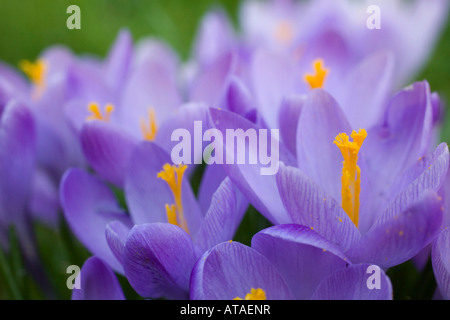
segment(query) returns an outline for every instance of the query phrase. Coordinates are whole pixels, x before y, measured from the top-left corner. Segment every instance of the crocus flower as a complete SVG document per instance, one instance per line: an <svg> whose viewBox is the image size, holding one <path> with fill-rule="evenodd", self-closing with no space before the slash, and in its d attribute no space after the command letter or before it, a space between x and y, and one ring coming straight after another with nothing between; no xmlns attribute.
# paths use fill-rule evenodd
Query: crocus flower
<svg viewBox="0 0 450 320"><path fill-rule="evenodd" d="M352 131L352 127L335 99L324 90L318 89L311 91L301 111L297 132L297 159L295 164L281 165L278 174L274 176L261 176L259 172L261 165L224 164L225 169L231 179L255 207L274 224L296 223L310 227L339 247L354 263L373 263L385 268L399 264L411 258L432 241L441 228L443 217L440 198L437 194L444 182L448 167L448 148L445 142L429 153L433 113L428 83L417 83L395 95L389 102L381 122L367 130ZM215 127L222 131L228 128L247 128L255 126L237 115L224 111L210 109Z"/></svg>
<svg viewBox="0 0 450 320"><path fill-rule="evenodd" d="M80 169L68 170L61 183L61 200L66 218L74 233L91 252L106 261L114 270L125 274L133 288L144 297L184 298L188 296L189 284L189 276L196 259L205 251L219 242L231 239L238 226L246 207L246 203L236 191L229 179L224 179L224 173L220 171L210 172L202 183L210 182L199 197L200 204L194 196L187 179L183 178L187 165L172 166L171 157L155 143L145 141L139 144L132 153L127 169L124 187L124 195L128 210L120 207L111 189L101 180ZM212 194L211 189L218 189ZM207 212L200 209L207 208Z"/></svg>
<svg viewBox="0 0 450 320"><path fill-rule="evenodd" d="M99 258L94 256L87 259L83 265L74 283L79 283L80 287L73 287L71 300L124 300L125 298L122 289L116 276L111 268L103 261Z"/></svg>
<svg viewBox="0 0 450 320"><path fill-rule="evenodd" d="M353 299L392 299L392 286L389 279L378 266L366 264L352 264L341 250L308 227L290 224L271 227L259 232L253 237L251 248L237 242L225 242L217 245L207 252L198 260L191 277L191 288L190 295L191 299L213 299L228 300L235 299L258 300L297 299ZM370 275L376 269L379 273L377 287L371 282Z"/></svg>

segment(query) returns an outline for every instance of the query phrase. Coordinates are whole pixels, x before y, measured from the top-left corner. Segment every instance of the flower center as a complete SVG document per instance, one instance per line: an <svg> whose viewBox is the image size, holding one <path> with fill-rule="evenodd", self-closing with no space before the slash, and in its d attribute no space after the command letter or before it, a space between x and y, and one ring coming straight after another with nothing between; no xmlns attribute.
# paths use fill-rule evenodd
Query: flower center
<svg viewBox="0 0 450 320"><path fill-rule="evenodd" d="M266 300L266 294L264 290L260 288L255 289L253 288L252 287L250 293L247 293L244 299L243 299L239 297L234 298L233 300Z"/></svg>
<svg viewBox="0 0 450 320"><path fill-rule="evenodd" d="M90 103L88 106L88 110L91 114L85 119L90 120L97 120L106 121L106 122L110 120L111 113L114 111L114 106L111 104L107 104L105 107L104 115L102 112L99 107L97 103Z"/></svg>
<svg viewBox="0 0 450 320"><path fill-rule="evenodd" d="M39 97L45 87L45 75L47 68L47 63L42 59L40 59L35 62L33 62L26 60L22 60L20 63L20 67L22 70L28 77L35 86L36 90L34 98Z"/></svg>
<svg viewBox="0 0 450 320"><path fill-rule="evenodd" d="M322 88L326 79L327 73L328 75L329 70L323 67L324 63L322 59L317 59L313 61L313 65L314 73L311 74L307 73L305 74L304 79L305 82L308 83L311 89Z"/></svg>
<svg viewBox="0 0 450 320"><path fill-rule="evenodd" d="M148 125L145 118L141 118L140 121L140 125L143 136L145 140L152 141L155 139L158 128L156 121L156 117L154 108L149 108L148 113L149 121Z"/></svg>
<svg viewBox="0 0 450 320"><path fill-rule="evenodd" d="M292 41L294 37L294 33L293 28L290 22L285 20L283 20L276 26L275 33L275 38L282 44L288 44Z"/></svg>
<svg viewBox="0 0 450 320"><path fill-rule="evenodd" d="M176 165L171 165L166 163L162 168L164 169L157 174L157 178L160 178L166 182L171 190L174 197L175 203L171 205L167 204L165 205L168 221L170 223L178 226L184 230L189 234L189 230L185 219L184 214L182 203L182 181L184 173L188 166L181 164L177 167Z"/></svg>
<svg viewBox="0 0 450 320"><path fill-rule="evenodd" d="M347 214L356 226L358 226L359 218L360 194L361 174L359 166L357 165L358 155L360 149L368 133L364 129L360 129L359 132L353 131L351 135L353 141L349 141L349 136L345 133L341 133L337 135L334 142L340 150L343 156L342 185L341 193L342 197L342 207Z"/></svg>

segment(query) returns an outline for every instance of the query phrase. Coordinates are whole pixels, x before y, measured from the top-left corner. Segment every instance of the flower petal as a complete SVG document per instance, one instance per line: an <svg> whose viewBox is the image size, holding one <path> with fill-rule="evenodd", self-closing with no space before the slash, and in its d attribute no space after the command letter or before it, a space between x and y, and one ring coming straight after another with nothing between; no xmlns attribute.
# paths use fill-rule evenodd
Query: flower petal
<svg viewBox="0 0 450 320"><path fill-rule="evenodd" d="M167 222L167 213L165 207L166 204L173 204L174 200L172 192L166 182L157 177L158 173L163 170L164 164L172 164L171 157L155 143L144 141L137 146L132 154L126 175L125 184L125 194L130 213L135 224L139 224L157 222ZM182 202L184 213L190 233L194 234L197 232L203 217L194 195L188 179L185 175L182 182Z"/></svg>
<svg viewBox="0 0 450 320"><path fill-rule="evenodd" d="M283 203L293 222L294 223L309 227L326 239L340 247L344 251L360 239L360 233L341 206L332 198L323 191L297 168L282 165L277 176L277 181L279 190Z"/></svg>
<svg viewBox="0 0 450 320"><path fill-rule="evenodd" d="M304 104L298 125L297 138L297 155L298 167L310 177L314 181L328 194L340 202L341 196L342 155L339 149L333 142L339 133L347 133L349 136L352 130L343 112L333 97L325 91L317 89L310 92Z"/></svg>
<svg viewBox="0 0 450 320"><path fill-rule="evenodd" d="M80 281L80 287L78 290L75 286L72 292L72 300L125 300L124 294L117 278L110 267L103 261L99 258L94 256L86 260L81 269L78 277L81 277L76 281Z"/></svg>
<svg viewBox="0 0 450 320"><path fill-rule="evenodd" d="M445 299L450 299L450 237L450 229L446 227L446 229L442 231L434 242L432 248L432 261L434 273L440 292Z"/></svg>
<svg viewBox="0 0 450 320"><path fill-rule="evenodd" d="M196 243L202 253L211 248L218 243L232 239L239 225L246 210L240 205L235 187L229 178L225 178L211 199L210 207L205 216L205 218L197 234L194 239L194 243Z"/></svg>
<svg viewBox="0 0 450 320"><path fill-rule="evenodd" d="M88 162L97 173L103 178L119 187L123 187L124 181L124 173L128 164L133 148L137 145L138 141L122 130L102 121L92 121L84 125L80 135L83 151Z"/></svg>
<svg viewBox="0 0 450 320"><path fill-rule="evenodd" d="M317 289L312 298L314 300L393 300L393 291L391 281L382 269L375 265L363 264L354 265L338 270L322 282ZM370 287L376 285L377 281L380 287Z"/></svg>
<svg viewBox="0 0 450 320"><path fill-rule="evenodd" d="M84 246L95 255L107 262L112 268L119 272L123 272L120 264L109 247L105 235L105 229L108 223L113 220L119 220L128 226L132 225L130 219L118 205L117 201L113 193L103 182L80 169L69 169L64 175L61 181L60 190L60 198L65 217L71 229Z"/></svg>
<svg viewBox="0 0 450 320"><path fill-rule="evenodd" d="M205 254L199 259L192 272L190 290L190 299L197 300L231 300L238 297L242 298L253 289L261 289L265 291L267 300L282 300L293 299L290 291L284 280L273 265L262 255L255 250L240 243L236 242L225 242L216 246Z"/></svg>
<svg viewBox="0 0 450 320"><path fill-rule="evenodd" d="M252 248L258 251L271 261L281 274L286 281L294 295L295 299L310 299L316 288L325 278L336 270L346 266L349 262L337 246L322 237L316 232L305 226L291 224L289 225L280 225L268 228L257 233L252 239Z"/></svg>
<svg viewBox="0 0 450 320"><path fill-rule="evenodd" d="M442 223L442 211L441 202L435 192L430 191L424 193L422 198L392 219L385 222L374 227L365 234L358 243L351 248L346 253L353 262L358 263L374 263L383 268L388 268L399 264L412 258L434 239L441 227Z"/></svg>
<svg viewBox="0 0 450 320"><path fill-rule="evenodd" d="M189 277L196 261L196 257L193 244L188 234L177 226L167 223L152 223L150 224L137 225L132 228L126 241L123 259L125 274L132 287L142 296L154 298L165 297L169 299L186 299L188 294L189 286Z"/></svg>

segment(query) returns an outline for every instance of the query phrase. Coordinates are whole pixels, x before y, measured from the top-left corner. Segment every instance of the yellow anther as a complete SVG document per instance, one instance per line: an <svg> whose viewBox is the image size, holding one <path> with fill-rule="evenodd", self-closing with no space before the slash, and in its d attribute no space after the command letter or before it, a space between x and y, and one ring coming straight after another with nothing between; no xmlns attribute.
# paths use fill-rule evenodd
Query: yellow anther
<svg viewBox="0 0 450 320"><path fill-rule="evenodd" d="M157 174L157 178L160 178L165 181L168 185L174 197L175 204L170 205L166 204L166 211L169 224L170 223L179 226L189 234L189 230L184 215L183 207L182 202L182 181L184 173L188 166L181 164L177 167L176 165L165 164L162 171Z"/></svg>
<svg viewBox="0 0 450 320"><path fill-rule="evenodd" d="M253 288L252 287L250 293L247 293L244 299L245 300L266 300L266 294L264 290L260 288L255 289ZM238 297L237 297L232 300L243 300L242 298Z"/></svg>
<svg viewBox="0 0 450 320"><path fill-rule="evenodd" d="M29 78L34 84L40 86L44 84L44 78L47 67L46 62L42 59L40 59L35 62L31 62L27 60L22 60L20 63L20 67L22 70Z"/></svg>
<svg viewBox="0 0 450 320"><path fill-rule="evenodd" d="M312 74L307 73L304 77L304 81L309 84L309 85L311 89L322 88L326 79L327 73L328 75L329 70L323 67L324 63L322 59L315 59L313 63L314 73Z"/></svg>
<svg viewBox="0 0 450 320"><path fill-rule="evenodd" d="M104 114L103 115L97 103L90 103L88 106L88 110L91 114L85 119L90 120L94 120L109 121L110 119L111 114L114 110L114 106L112 104L108 104L106 105Z"/></svg>
<svg viewBox="0 0 450 320"><path fill-rule="evenodd" d="M154 108L150 108L148 111L149 120L149 124L148 126L145 118L141 118L140 120L140 124L142 133L145 140L153 141L155 139L156 135L158 129L156 121L156 117Z"/></svg>
<svg viewBox="0 0 450 320"><path fill-rule="evenodd" d="M364 129L360 129L359 132L353 131L351 135L352 141L350 141L348 135L344 133L341 133L336 136L334 143L337 145L341 152L343 157L342 184L341 194L342 196L342 207L347 214L356 226L358 226L359 220L360 193L361 175L360 169L357 163L359 151L368 133Z"/></svg>
<svg viewBox="0 0 450 320"><path fill-rule="evenodd" d="M289 21L283 20L276 26L275 33L275 38L282 44L287 44L291 43L294 37L294 31L292 25Z"/></svg>
<svg viewBox="0 0 450 320"><path fill-rule="evenodd" d="M31 62L27 60L22 60L19 64L21 69L28 77L35 86L35 90L33 94L33 99L39 98L45 88L45 76L47 68L47 63L42 59L40 59L35 62Z"/></svg>

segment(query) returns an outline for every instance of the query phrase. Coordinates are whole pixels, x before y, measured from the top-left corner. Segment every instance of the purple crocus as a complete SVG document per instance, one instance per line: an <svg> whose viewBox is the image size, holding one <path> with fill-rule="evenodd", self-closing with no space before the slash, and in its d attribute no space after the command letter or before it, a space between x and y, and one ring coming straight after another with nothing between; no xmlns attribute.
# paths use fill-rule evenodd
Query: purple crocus
<svg viewBox="0 0 450 320"><path fill-rule="evenodd" d="M378 266L366 264L352 264L339 247L333 244L308 227L293 224L276 226L265 229L254 235L250 248L238 242L225 242L217 245L205 253L198 261L192 273L191 280L190 295L191 299L225 300L238 299L252 300L303 299L365 300L372 299L392 299L392 286L389 279ZM373 270L377 270L377 283L373 283L371 277Z"/></svg>
<svg viewBox="0 0 450 320"><path fill-rule="evenodd" d="M220 166L210 168L202 183L207 183L206 188L202 187L197 201L187 179L183 178L186 169L185 165L173 166L170 156L155 143L146 141L139 144L132 153L125 176L124 194L128 211L120 207L111 189L100 179L80 169L68 170L61 183L61 200L67 221L77 237L91 252L104 260L115 270L125 275L132 286L143 297L151 298L164 297L174 299L187 298L189 289L189 275L198 257L205 251L218 243L232 238L246 208L246 202L235 189L230 180L226 178Z"/></svg>
<svg viewBox="0 0 450 320"><path fill-rule="evenodd" d="M352 127L335 99L324 90L317 89L310 92L302 106L296 130L296 161L283 164L275 176L260 176L260 165L240 164L224 164L230 178L256 208L274 224L293 223L308 226L336 245L355 263L373 263L385 268L399 264L411 258L432 241L441 228L443 217L441 199L438 195L446 176L449 159L448 147L444 142L430 153L433 122L433 107L427 82L419 82L399 92L389 100L386 110L378 123L366 130L352 131ZM216 128L223 132L229 128L251 128L256 126L234 113L211 109L211 115ZM281 162L289 160L280 155Z"/></svg>

